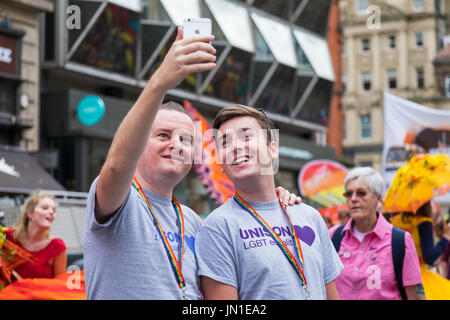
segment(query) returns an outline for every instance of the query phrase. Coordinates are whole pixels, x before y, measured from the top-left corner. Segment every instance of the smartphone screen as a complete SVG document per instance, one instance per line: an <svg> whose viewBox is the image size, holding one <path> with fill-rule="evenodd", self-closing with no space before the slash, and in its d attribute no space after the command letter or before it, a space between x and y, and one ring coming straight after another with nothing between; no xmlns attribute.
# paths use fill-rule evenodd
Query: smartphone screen
<svg viewBox="0 0 450 320"><path fill-rule="evenodd" d="M188 18L184 20L183 27L183 39L188 38L204 36L211 35L212 32L211 21L209 18Z"/></svg>

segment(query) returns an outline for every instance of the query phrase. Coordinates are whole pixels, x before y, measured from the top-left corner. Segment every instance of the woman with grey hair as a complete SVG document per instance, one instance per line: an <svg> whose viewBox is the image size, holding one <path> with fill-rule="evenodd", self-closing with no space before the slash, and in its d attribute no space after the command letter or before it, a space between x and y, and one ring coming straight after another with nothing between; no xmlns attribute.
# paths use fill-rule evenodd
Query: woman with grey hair
<svg viewBox="0 0 450 320"><path fill-rule="evenodd" d="M336 285L340 299L355 300L373 300L426 299L423 290L419 263L412 236L408 233L393 227L378 210L382 197L384 183L380 174L370 167L358 167L349 171L344 181L344 194L350 213L350 220L345 224L335 226L329 230L333 243L344 266L343 270L336 280Z"/></svg>

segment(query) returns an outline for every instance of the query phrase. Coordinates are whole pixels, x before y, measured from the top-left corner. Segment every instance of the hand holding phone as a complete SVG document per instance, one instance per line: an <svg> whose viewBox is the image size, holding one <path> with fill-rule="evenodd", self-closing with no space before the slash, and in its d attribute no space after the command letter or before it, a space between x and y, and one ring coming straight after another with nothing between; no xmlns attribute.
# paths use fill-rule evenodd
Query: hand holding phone
<svg viewBox="0 0 450 320"><path fill-rule="evenodd" d="M195 37L210 36L212 33L212 27L211 20L208 18L185 18L183 24L183 39L191 38Z"/></svg>

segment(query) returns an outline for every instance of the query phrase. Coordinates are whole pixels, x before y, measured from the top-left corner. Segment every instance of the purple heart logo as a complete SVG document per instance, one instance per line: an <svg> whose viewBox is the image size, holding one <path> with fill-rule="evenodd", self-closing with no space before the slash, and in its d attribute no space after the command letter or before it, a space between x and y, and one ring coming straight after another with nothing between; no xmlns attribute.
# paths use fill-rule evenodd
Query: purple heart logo
<svg viewBox="0 0 450 320"><path fill-rule="evenodd" d="M297 225L294 225L294 228L300 240L301 240L310 246L312 245L315 239L315 234L313 230L308 226L304 226L303 228Z"/></svg>
<svg viewBox="0 0 450 320"><path fill-rule="evenodd" d="M189 236L185 235L184 237L185 243L193 253L195 256L195 237L191 236Z"/></svg>

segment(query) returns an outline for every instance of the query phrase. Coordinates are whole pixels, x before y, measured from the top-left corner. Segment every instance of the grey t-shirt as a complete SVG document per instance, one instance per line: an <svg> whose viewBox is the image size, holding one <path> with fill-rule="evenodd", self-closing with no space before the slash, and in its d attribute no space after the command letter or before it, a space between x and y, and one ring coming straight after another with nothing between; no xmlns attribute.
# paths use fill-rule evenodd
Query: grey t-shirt
<svg viewBox="0 0 450 320"><path fill-rule="evenodd" d="M132 186L122 206L114 216L104 224L99 224L94 216L95 196L97 178L93 183L89 193L84 236L84 266L87 299L144 299L149 300L164 299L171 300L183 298L160 237L153 220L149 215L145 201ZM201 293L199 289L198 267L195 255L195 236L201 224L201 219L188 207L181 205L185 223L185 247L183 259L182 271L186 282L188 299L201 299ZM151 204L174 252L178 260L180 239L176 214L170 199L143 189Z"/></svg>
<svg viewBox="0 0 450 320"><path fill-rule="evenodd" d="M223 205L215 210L206 218L197 235L196 244L196 250L199 267L199 275L206 276L217 281L236 287L239 299L252 300L265 299L269 300L288 299L298 300L305 299L304 292L298 275L271 236L249 213L245 211L231 198ZM299 237L304 259L304 272L308 283L309 299L326 299L326 292L325 285L334 280L342 272L343 266L332 244L327 228L320 214L313 208L304 204L287 207L288 213ZM278 201L273 202L248 202L257 212L281 238L296 257L290 224Z"/></svg>

